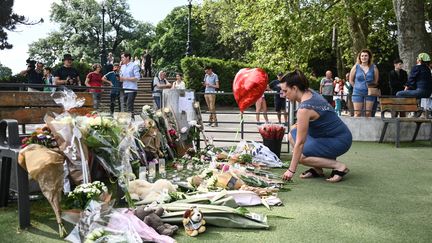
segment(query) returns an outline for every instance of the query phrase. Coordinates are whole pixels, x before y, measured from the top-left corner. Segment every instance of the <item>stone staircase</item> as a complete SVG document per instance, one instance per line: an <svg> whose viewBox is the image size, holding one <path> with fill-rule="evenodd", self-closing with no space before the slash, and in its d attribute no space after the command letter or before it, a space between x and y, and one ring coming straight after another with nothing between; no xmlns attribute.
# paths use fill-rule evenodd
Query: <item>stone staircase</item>
<svg viewBox="0 0 432 243"><path fill-rule="evenodd" d="M151 92L151 88L153 80L153 78L145 77L146 78L141 78L138 82L138 92L135 101L134 109L135 113L140 112L142 108L144 105L148 105L153 106L153 100ZM110 102L110 92L109 90L105 90L102 95L101 102L101 104L102 110L107 111L109 112ZM175 79L168 79L168 81L172 83ZM116 109L118 109L117 106Z"/></svg>

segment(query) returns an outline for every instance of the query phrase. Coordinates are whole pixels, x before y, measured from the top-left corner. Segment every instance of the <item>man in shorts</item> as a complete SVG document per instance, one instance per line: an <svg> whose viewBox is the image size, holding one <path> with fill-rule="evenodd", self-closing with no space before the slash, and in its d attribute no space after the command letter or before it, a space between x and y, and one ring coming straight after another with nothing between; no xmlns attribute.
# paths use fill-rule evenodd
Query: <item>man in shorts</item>
<svg viewBox="0 0 432 243"><path fill-rule="evenodd" d="M283 73L278 73L277 78L277 79L270 82L269 85L270 89L277 92L274 96L274 101L275 107L276 113L277 111L278 122L281 123L281 114L283 111L284 119L284 124L288 124L288 115L286 109L286 100L285 96L282 91L280 85L280 81L283 77Z"/></svg>

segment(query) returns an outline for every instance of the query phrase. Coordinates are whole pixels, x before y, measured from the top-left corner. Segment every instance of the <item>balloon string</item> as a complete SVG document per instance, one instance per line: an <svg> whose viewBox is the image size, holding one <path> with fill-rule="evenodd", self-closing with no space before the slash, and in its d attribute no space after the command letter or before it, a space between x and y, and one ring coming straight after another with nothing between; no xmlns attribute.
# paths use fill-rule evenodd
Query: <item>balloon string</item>
<svg viewBox="0 0 432 243"><path fill-rule="evenodd" d="M244 121L243 113L241 111L240 116L240 122L239 125L241 126L237 129L236 134L234 140L235 141L236 141L240 132L240 131L242 124ZM234 149L234 146L232 146L228 154L228 157L230 157Z"/></svg>

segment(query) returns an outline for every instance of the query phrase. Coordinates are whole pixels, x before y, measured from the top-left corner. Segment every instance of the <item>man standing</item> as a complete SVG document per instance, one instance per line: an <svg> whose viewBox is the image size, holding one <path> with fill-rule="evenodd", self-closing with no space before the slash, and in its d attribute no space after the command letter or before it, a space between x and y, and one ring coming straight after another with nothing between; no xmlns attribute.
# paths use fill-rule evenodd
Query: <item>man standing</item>
<svg viewBox="0 0 432 243"><path fill-rule="evenodd" d="M123 89L128 89L124 91L125 93L125 98L127 111L131 113L134 118L134 101L137 94L138 87L137 83L140 78L139 67L135 63L131 62L131 54L127 52L121 53L121 59L122 65L120 71L120 81L123 82Z"/></svg>
<svg viewBox="0 0 432 243"><path fill-rule="evenodd" d="M27 83L32 84L36 84L40 85L44 84L43 78L43 74L36 71L36 61L28 59L27 61L26 59L27 65L27 69L23 71L20 72L20 74L26 77L27 77ZM30 91L41 91L44 89L41 87L28 87L27 90Z"/></svg>
<svg viewBox="0 0 432 243"><path fill-rule="evenodd" d="M160 109L162 104L162 93L163 89L167 89L171 88L171 83L169 83L166 79L166 74L164 71L160 71L157 77L154 78L153 83L153 91L152 95L156 105L157 109Z"/></svg>
<svg viewBox="0 0 432 243"><path fill-rule="evenodd" d="M213 73L212 67L208 66L206 67L205 68L205 76L203 82L203 86L205 86L205 95L204 95L206 103L210 112L209 123L209 125L213 127L217 127L218 126L215 108L216 97L215 92L217 91L215 90L219 88L219 80L217 74Z"/></svg>
<svg viewBox="0 0 432 243"><path fill-rule="evenodd" d="M333 82L332 73L329 69L325 74L325 78L322 79L320 83L320 93L332 106L333 98L333 93L334 89Z"/></svg>
<svg viewBox="0 0 432 243"><path fill-rule="evenodd" d="M151 74L152 56L149 53L148 49L147 51L146 49L143 56L144 60L144 77L149 77L153 76Z"/></svg>
<svg viewBox="0 0 432 243"><path fill-rule="evenodd" d="M402 69L403 60L399 59L395 59L394 62L394 70L390 71L388 76L390 89L391 95L395 96L398 91L400 91L404 90L404 86L405 86L408 79L408 76L406 71Z"/></svg>
<svg viewBox="0 0 432 243"><path fill-rule="evenodd" d="M288 117L286 109L286 100L285 96L282 91L280 85L280 81L283 76L283 72L282 74L281 72L277 74L277 79L270 82L269 85L270 89L277 92L274 96L275 110L277 113L278 122L281 124L281 111L282 113L283 111L285 124L288 124Z"/></svg>
<svg viewBox="0 0 432 243"><path fill-rule="evenodd" d="M103 76L102 80L105 81L109 81L112 83L112 87L113 87L110 94L110 110L111 114L113 114L115 110L115 103L117 102L119 105L119 110L120 112L124 112L124 94L123 90L121 90L122 86L122 82L119 79L119 74L120 66L118 63L114 63L114 65L108 64L106 69L110 71L109 72Z"/></svg>
<svg viewBox="0 0 432 243"><path fill-rule="evenodd" d="M54 84L57 85L66 85L81 86L81 83L78 71L74 68L72 66L73 60L74 60L70 54L65 54L62 60L63 62L63 66L58 69L53 73L54 79ZM80 91L82 90L77 90Z"/></svg>

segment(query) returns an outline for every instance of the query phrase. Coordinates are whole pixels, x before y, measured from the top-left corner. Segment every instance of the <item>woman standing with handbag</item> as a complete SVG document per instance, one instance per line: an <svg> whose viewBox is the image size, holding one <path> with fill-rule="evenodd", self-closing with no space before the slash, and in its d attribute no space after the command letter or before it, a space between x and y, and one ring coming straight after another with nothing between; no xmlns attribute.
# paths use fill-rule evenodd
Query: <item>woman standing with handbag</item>
<svg viewBox="0 0 432 243"><path fill-rule="evenodd" d="M350 72L349 79L350 82L353 87L353 93L352 100L354 108L354 117L360 117L363 110L365 110L365 116L370 118L373 105L376 101L377 93L368 93L368 86L371 91L376 91L377 88L371 88L378 86L379 72L375 64L372 63L372 55L371 51L367 49L363 49L358 55L357 60L357 64L353 66Z"/></svg>

